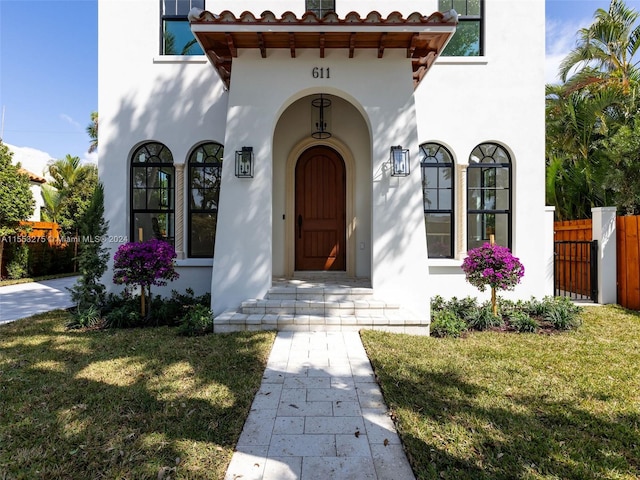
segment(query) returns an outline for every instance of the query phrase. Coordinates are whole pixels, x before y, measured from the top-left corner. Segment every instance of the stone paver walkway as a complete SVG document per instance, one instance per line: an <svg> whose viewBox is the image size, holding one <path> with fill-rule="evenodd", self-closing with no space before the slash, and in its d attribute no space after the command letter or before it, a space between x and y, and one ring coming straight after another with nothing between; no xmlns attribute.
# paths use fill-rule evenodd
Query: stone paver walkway
<svg viewBox="0 0 640 480"><path fill-rule="evenodd" d="M75 276L37 282L32 282L0 287L0 324L40 313L58 309L64 309L73 306L68 289L73 286L79 278Z"/></svg>
<svg viewBox="0 0 640 480"><path fill-rule="evenodd" d="M314 480L414 480L414 476L384 402L358 332L279 332L270 355L261 386L256 396L226 475L225 480L287 480L291 479Z"/></svg>

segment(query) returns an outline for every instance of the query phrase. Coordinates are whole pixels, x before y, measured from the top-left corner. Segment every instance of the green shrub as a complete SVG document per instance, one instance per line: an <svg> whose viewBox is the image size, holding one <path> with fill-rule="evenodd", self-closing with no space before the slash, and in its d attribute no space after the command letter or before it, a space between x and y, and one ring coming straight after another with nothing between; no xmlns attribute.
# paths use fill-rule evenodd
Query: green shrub
<svg viewBox="0 0 640 480"><path fill-rule="evenodd" d="M548 303L543 318L551 324L555 328L561 330L567 330L577 328L581 323L580 314L581 308L571 302L570 298L564 297L555 297L551 300L547 300L552 297L545 297L545 299Z"/></svg>
<svg viewBox="0 0 640 480"><path fill-rule="evenodd" d="M27 245L23 243L18 244L13 244L11 250L11 255L12 259L8 262L7 267L6 266L8 278L14 280L26 277L28 275L29 249Z"/></svg>
<svg viewBox="0 0 640 480"><path fill-rule="evenodd" d="M478 308L477 298L467 296L467 297L460 299L456 297L452 297L446 304L446 309L450 311L459 318L465 319L473 315Z"/></svg>
<svg viewBox="0 0 640 480"><path fill-rule="evenodd" d="M536 333L539 327L537 321L533 318L527 313L523 311L514 311L509 318L509 324L517 331L521 333L525 332Z"/></svg>
<svg viewBox="0 0 640 480"><path fill-rule="evenodd" d="M180 326L182 320L194 306L210 307L210 294L207 293L196 297L192 289L187 289L184 294L173 290L170 298L163 298L157 295L147 300L148 304L147 313L143 319L140 314L140 297L132 295L126 291L118 295L114 294L109 294L102 309L105 320L105 327L110 328L126 328L164 325L169 326Z"/></svg>
<svg viewBox="0 0 640 480"><path fill-rule="evenodd" d="M71 321L66 326L67 328L72 329L91 327L98 325L102 319L101 313L99 307L95 305L88 305L85 309L77 310L71 314Z"/></svg>
<svg viewBox="0 0 640 480"><path fill-rule="evenodd" d="M477 330L485 330L489 328L502 326L504 323L501 316L493 315L491 303L484 303L481 307L469 312L465 319L470 328Z"/></svg>
<svg viewBox="0 0 640 480"><path fill-rule="evenodd" d="M431 334L437 337L448 337L446 336L458 337L468 328L466 322L461 318L455 315L455 313L450 310L441 310L432 313L432 319L430 328L431 330Z"/></svg>
<svg viewBox="0 0 640 480"><path fill-rule="evenodd" d="M143 326L143 322L141 318L137 303L134 309L128 302L123 305L115 308L107 313L104 318L104 326L107 328L130 328Z"/></svg>
<svg viewBox="0 0 640 480"><path fill-rule="evenodd" d="M188 336L202 335L213 330L213 314L209 307L204 305L199 304L197 305L193 305L188 308L186 315L180 320L180 324L178 328L178 334Z"/></svg>

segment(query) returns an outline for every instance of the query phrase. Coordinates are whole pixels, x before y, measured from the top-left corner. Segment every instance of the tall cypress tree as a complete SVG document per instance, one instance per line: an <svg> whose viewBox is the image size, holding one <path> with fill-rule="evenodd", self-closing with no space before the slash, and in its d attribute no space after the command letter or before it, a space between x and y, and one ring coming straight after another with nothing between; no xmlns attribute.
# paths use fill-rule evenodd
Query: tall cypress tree
<svg viewBox="0 0 640 480"><path fill-rule="evenodd" d="M76 316L78 320L86 312L92 308L98 311L103 306L105 299L105 286L99 281L107 268L107 263L109 255L103 241L109 224L104 219L104 191L102 183L98 183L95 188L89 205L82 217L79 224L81 242L79 247L78 266L81 278L70 290L72 299L77 305Z"/></svg>

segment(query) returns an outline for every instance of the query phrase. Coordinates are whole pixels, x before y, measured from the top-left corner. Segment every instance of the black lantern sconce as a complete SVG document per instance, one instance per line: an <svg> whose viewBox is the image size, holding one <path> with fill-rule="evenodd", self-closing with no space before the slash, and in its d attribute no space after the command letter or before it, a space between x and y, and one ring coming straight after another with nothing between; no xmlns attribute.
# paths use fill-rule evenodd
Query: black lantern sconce
<svg viewBox="0 0 640 480"><path fill-rule="evenodd" d="M312 123L311 128L311 136L316 139L329 139L332 135L330 131L330 112L331 100L320 94L319 98L314 98L311 103L312 107L311 118Z"/></svg>
<svg viewBox="0 0 640 480"><path fill-rule="evenodd" d="M253 147L242 147L241 151L236 151L235 156L235 173L236 177L241 178L253 178L254 168L254 160Z"/></svg>
<svg viewBox="0 0 640 480"><path fill-rule="evenodd" d="M390 150L391 176L400 177L408 176L410 173L410 166L409 149L403 149L402 146L392 146Z"/></svg>

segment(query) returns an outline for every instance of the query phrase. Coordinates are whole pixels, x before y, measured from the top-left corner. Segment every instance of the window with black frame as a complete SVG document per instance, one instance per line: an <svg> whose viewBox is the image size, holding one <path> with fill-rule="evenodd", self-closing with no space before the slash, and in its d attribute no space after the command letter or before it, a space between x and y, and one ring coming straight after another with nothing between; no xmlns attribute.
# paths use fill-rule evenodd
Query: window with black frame
<svg viewBox="0 0 640 480"><path fill-rule="evenodd" d="M161 0L161 54L166 55L202 55L203 51L192 34L188 18L188 14L191 9L195 7L204 9L205 0Z"/></svg>
<svg viewBox="0 0 640 480"><path fill-rule="evenodd" d="M155 238L174 243L175 213L174 199L175 189L175 172L172 154L166 146L157 142L148 142L137 148L134 152L131 159L131 237L133 241Z"/></svg>
<svg viewBox="0 0 640 480"><path fill-rule="evenodd" d="M453 9L459 14L459 22L455 33L441 55L444 56L484 56L484 0L438 0L438 10L444 12Z"/></svg>
<svg viewBox="0 0 640 480"><path fill-rule="evenodd" d="M224 147L218 143L210 142L199 145L194 149L189 158L189 171L188 175L189 191L188 229L189 233L188 248L188 257L212 258L214 251L216 232L218 207Z"/></svg>
<svg viewBox="0 0 640 480"><path fill-rule="evenodd" d="M306 11L315 13L318 18L322 18L325 14L331 12L335 12L335 0L306 0L305 4Z"/></svg>
<svg viewBox="0 0 640 480"><path fill-rule="evenodd" d="M495 243L511 248L511 159L506 149L495 143L484 143L475 147L471 154L467 171L467 213L468 217L467 228L467 248L472 249L490 241L490 236L494 235Z"/></svg>
<svg viewBox="0 0 640 480"><path fill-rule="evenodd" d="M421 165L424 211L428 253L429 258L454 258L454 248L453 244L454 238L453 206L454 198L454 177L453 158L450 152L443 145L436 143L425 143L420 146L420 152L422 156Z"/></svg>

